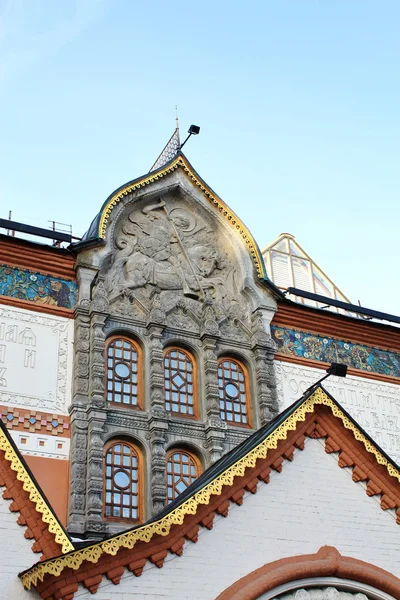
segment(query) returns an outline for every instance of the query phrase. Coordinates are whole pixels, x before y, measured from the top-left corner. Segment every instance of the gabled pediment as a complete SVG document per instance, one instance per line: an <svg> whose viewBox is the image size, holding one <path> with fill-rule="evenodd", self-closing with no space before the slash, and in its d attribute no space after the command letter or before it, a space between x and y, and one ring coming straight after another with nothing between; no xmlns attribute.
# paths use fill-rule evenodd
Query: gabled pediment
<svg viewBox="0 0 400 600"><path fill-rule="evenodd" d="M380 506L383 511L400 508L400 470L392 461L321 386L308 393L268 424L255 433L204 472L193 484L162 511L145 524L53 560L42 562L21 576L26 587L34 585L39 592L45 594L49 586L61 592L67 584L70 590L77 589L79 584L95 593L103 575L118 584L126 567L137 576L141 575L147 560L161 568L168 553L182 555L186 541L202 543L201 528L212 529L215 514L229 518L231 506L245 504L261 485L264 494L274 494L273 472L284 472L286 463L293 463L290 468L292 477L301 461L294 455L303 449L306 456L308 444L312 449L311 469L318 453L337 455L338 467L352 469L352 479L345 477L341 485L345 488L364 481L367 496L380 497ZM364 491L361 487L352 500L353 511L362 510L357 500ZM363 507L369 501L364 494ZM261 533L261 523L255 527ZM296 508L301 514L301 503ZM388 519L389 528L394 523Z"/></svg>
<svg viewBox="0 0 400 600"><path fill-rule="evenodd" d="M155 197L170 187L175 187L180 184L171 176L178 171L183 176L179 182L183 187L185 179L187 184L187 190L194 191L199 191L204 198L205 204L213 211L224 219L229 228L234 239L242 240L253 263L257 277L261 280L268 281L267 275L261 252L251 233L240 219L228 206L207 184L196 172L183 153L179 152L173 159L158 169L131 181L115 190L107 199L84 237L84 241L99 239L105 240L109 229L112 224L114 212L124 203L128 195L134 200L142 196L143 191L148 195L154 193Z"/></svg>

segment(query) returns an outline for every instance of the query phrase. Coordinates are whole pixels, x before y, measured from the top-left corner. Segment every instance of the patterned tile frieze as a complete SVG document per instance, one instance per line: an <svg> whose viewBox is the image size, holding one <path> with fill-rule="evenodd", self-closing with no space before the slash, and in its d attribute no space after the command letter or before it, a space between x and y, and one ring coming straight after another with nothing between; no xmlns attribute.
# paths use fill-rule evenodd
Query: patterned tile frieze
<svg viewBox="0 0 400 600"><path fill-rule="evenodd" d="M292 329L276 326L271 327L272 336L277 345L277 351L283 354L325 362L341 362L352 368L393 377L400 377L400 353L387 351L377 348L353 343Z"/></svg>
<svg viewBox="0 0 400 600"><path fill-rule="evenodd" d="M61 436L70 437L70 430L69 417L59 415L55 414L41 413L34 411L29 411L22 409L0 406L0 418L8 429L23 431L49 433L54 436Z"/></svg>
<svg viewBox="0 0 400 600"><path fill-rule="evenodd" d="M66 280L20 268L6 265L0 265L0 295L11 297L18 299L30 301L38 304L71 309L75 307L77 295L77 284L72 281Z"/></svg>

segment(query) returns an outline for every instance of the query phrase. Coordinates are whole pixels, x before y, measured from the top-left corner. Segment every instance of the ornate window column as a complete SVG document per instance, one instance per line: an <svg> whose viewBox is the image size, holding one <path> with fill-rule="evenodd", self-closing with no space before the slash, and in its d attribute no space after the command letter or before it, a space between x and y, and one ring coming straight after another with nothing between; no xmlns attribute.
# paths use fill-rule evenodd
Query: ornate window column
<svg viewBox="0 0 400 600"><path fill-rule="evenodd" d="M201 338L203 350L203 365L205 381L204 386L204 392L206 400L206 411L207 415L206 430L206 442L210 457L212 463L216 462L223 454L224 443L227 426L220 418L218 379L218 361L216 351L217 342L220 336L220 332L212 302L209 301L204 304L203 313L203 328Z"/></svg>
<svg viewBox="0 0 400 600"><path fill-rule="evenodd" d="M252 320L252 329L253 333L252 340L252 347L255 364L255 378L257 387L256 394L259 409L260 421L261 426L267 423L279 413L276 379L274 361L274 357L276 350L276 346L270 335L266 331L262 314L262 309L258 309L253 315Z"/></svg>

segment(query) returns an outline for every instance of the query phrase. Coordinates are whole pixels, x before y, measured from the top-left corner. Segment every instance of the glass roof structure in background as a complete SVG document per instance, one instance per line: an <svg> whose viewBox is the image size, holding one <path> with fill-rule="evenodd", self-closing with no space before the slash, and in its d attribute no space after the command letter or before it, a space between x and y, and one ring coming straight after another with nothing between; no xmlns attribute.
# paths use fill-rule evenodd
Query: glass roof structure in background
<svg viewBox="0 0 400 600"><path fill-rule="evenodd" d="M304 250L290 233L282 233L275 241L264 249L262 253L269 277L277 287L284 291L289 287L293 287L330 298L349 303L351 302L343 293ZM288 295L294 301L310 306L321 308L323 306L331 311L352 315L342 309L327 306L312 300L302 298L298 296Z"/></svg>

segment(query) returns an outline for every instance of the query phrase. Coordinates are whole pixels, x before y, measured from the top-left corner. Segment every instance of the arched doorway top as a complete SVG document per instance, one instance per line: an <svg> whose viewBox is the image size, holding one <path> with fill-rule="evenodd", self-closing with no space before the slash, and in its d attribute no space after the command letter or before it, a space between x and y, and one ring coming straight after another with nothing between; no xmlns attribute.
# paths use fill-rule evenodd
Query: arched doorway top
<svg viewBox="0 0 400 600"><path fill-rule="evenodd" d="M265 565L259 568L237 581L218 596L217 600L254 600L271 597L267 592L274 592L283 595L285 587L288 591L291 586L284 585L297 580L298 585L293 589L300 589L303 583L312 578L322 582L324 577L329 586L329 579L334 577L337 581L346 580L354 583L354 589L357 590L357 584L361 584L382 593L381 598L400 598L400 579L386 571L369 563L341 555L335 547L323 546L317 553L284 558ZM365 593L359 588L359 593Z"/></svg>

